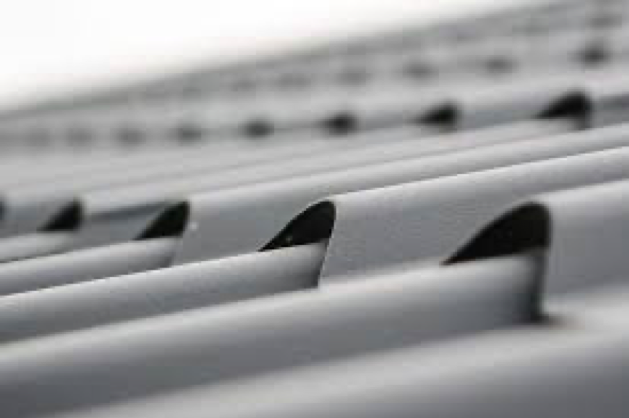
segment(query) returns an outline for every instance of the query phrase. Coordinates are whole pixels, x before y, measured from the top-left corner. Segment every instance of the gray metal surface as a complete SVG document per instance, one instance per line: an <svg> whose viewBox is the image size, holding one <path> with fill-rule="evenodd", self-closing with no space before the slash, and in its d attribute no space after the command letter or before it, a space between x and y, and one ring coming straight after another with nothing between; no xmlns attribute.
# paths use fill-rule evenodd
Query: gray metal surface
<svg viewBox="0 0 629 418"><path fill-rule="evenodd" d="M448 248L467 237L480 224L508 205L533 193L621 178L628 175L625 169L626 149L614 150L547 162L510 167L446 179L442 182L404 186L336 198L333 219L325 219L319 227L331 240L323 270L322 280L337 276L348 277L351 273L364 274L363 268L381 268L410 260L427 260L446 257ZM158 268L256 251L264 247L284 224L268 223L267 216L275 216L278 222L288 223L293 211L277 211L283 202L267 199L275 208L264 213L255 213L255 229L248 225L245 230L231 232L230 242L239 250L229 253L218 253L227 243L227 234L216 235L213 231L230 226L229 222L236 214L239 228L243 217L233 210L214 210L214 193L197 199L208 202L207 206L193 206L194 198L189 209L179 206L161 218L144 239L131 244L112 245L72 252L66 254L13 263L5 269L0 268L0 288L4 276L12 286L6 293L38 289L44 281L46 287L99 279L110 276L141 271L135 259L131 262L125 248L138 248L144 245L152 246L151 237L171 236L173 244L163 250L168 263L158 262L154 268ZM301 230L312 231L307 220L305 225L290 228L272 246L293 242ZM406 241L406 222L419 225L423 231L412 244ZM103 265L100 257L109 260L109 264ZM468 189L469 182L475 183L475 189ZM143 263L142 268L150 270L149 264ZM605 169L597 169L604 161ZM321 223L315 213L314 222ZM400 182L409 182L411 177Z"/></svg>
<svg viewBox="0 0 629 418"><path fill-rule="evenodd" d="M629 378L629 264L625 255L629 233L629 89L629 9L627 0L559 0L542 4L310 52L195 73L128 89L0 116L0 416L10 418L206 417L473 418L627 418Z"/></svg>
<svg viewBox="0 0 629 418"><path fill-rule="evenodd" d="M0 298L0 342L15 342L26 338L98 326L113 322L122 322L138 318L149 317L290 291L312 288L318 285L318 275L324 253L323 245L315 244L282 250L251 254L204 263L192 264L175 270L163 269L143 274L114 277L72 285L71 274L67 274L63 283L43 273L30 278L16 273L13 282L4 281L0 286L5 294L29 286L38 290ZM135 258L141 256L128 251L128 255ZM58 266L55 270L64 271L63 266ZM99 260L106 261L106 256L100 256ZM34 285L34 277L41 280ZM92 278L96 277L98 273L91 272ZM58 287L44 290L53 285Z"/></svg>
<svg viewBox="0 0 629 418"><path fill-rule="evenodd" d="M5 408L15 415L27 416L88 404L95 404L211 382L218 383L261 373L381 350L385 350L531 321L532 272L536 264L507 261L506 268L486 269L481 265L472 267L473 273L458 267L422 280L421 275L409 274L398 280L391 278L356 285L293 293L282 298L266 298L250 304L236 304L131 323L6 345L0 358L0 398ZM35 381L39 390L24 390ZM462 315L455 317L449 316L455 307Z"/></svg>
<svg viewBox="0 0 629 418"><path fill-rule="evenodd" d="M76 253L55 255L3 264L0 268L3 273L0 285L0 295L5 295L30 291L55 286L65 285L86 280L95 280L112 276L167 267L171 265L176 241L172 238L162 238L148 241L133 242L125 243L100 249L87 249Z"/></svg>
<svg viewBox="0 0 629 418"><path fill-rule="evenodd" d="M547 159L575 155L598 149L604 140L625 142L626 138L623 128L610 128L609 136L597 131L586 132L580 136L555 137L552 141L545 142L535 141L535 146L525 141L513 144L452 153L445 155L372 166L300 179L291 179L201 195L189 199L190 221L185 232L175 262L191 261L211 257L221 257L254 250L266 244L269 237L281 228L307 205L329 195L382 187L468 173ZM612 168L614 150L600 151L600 163L590 172L601 174ZM623 176L622 169L611 176ZM570 180L562 174L557 179ZM618 157L625 152L619 150ZM220 236L219 240L211 239Z"/></svg>
<svg viewBox="0 0 629 418"><path fill-rule="evenodd" d="M206 150L198 148L195 153L186 153L182 156L158 156L158 158L132 159L83 170L66 171L54 176L54 172L49 174L48 180L55 180L58 186L51 189L41 175L23 180L15 179L0 190L0 200L3 206L2 233L8 235L33 231L43 226L55 214L78 194L92 190L102 189L175 177L201 175L210 176L219 170L286 158L320 154L325 155L334 151L341 151L364 146L383 138L367 135L362 143L351 138L346 141L331 143L312 133L308 135L294 135L277 140L279 144L263 148L249 140L243 140L239 148L237 144L226 147L210 147ZM299 142L286 145L280 143L287 140Z"/></svg>
<svg viewBox="0 0 629 418"><path fill-rule="evenodd" d="M453 338L424 345L417 342L391 349L383 348L369 354L349 358L319 359L308 367L276 368L255 378L235 380L231 385L208 384L158 397L141 398L113 408L97 409L86 416L105 417L118 413L165 416L176 411L184 416L195 416L209 407L222 416L319 416L327 414L350 417L383 415L401 417L416 416L417 412L458 416L501 416L531 417L541 413L558 413L562 416L590 416L595 410L605 417L622 417L624 413L627 368L622 366L627 355L627 263L620 247L626 238L627 206L622 196L629 188L626 182L576 189L540 197L523 203L488 225L464 251L469 255L446 267L406 271L402 277L411 277L417 286L453 286L457 272L467 271L462 280L444 294L432 293L440 305L453 297L463 303L465 296L455 294L458 290L490 280L488 274L493 268L501 269L504 281L512 270L499 263L525 263L530 280L521 282L529 293L518 293L519 286L510 285L512 293L528 306L529 314L510 326L461 338ZM395 287L397 276L389 272L379 280L329 287L327 292L338 295L371 286L381 289ZM447 330L455 320L470 320L464 304L449 307L442 323L431 315L432 325ZM505 238L491 252L479 248L486 233ZM523 226L530 231L547 228L548 239L536 242L521 234ZM517 215L533 207L540 210L543 218ZM419 331L426 314L409 316ZM388 329L386 341L390 341L390 328L380 326L372 331L374 338ZM546 260L526 255L530 248L541 250ZM344 336L328 334L327 344L333 345ZM310 359L318 343L309 340L300 344L311 344ZM621 228L613 231L609 219L615 219ZM515 245L508 239L513 236L525 239ZM275 302L269 299L254 304L259 307ZM246 310L254 305L234 306L229 309ZM431 304L419 297L415 302L426 307ZM485 303L479 303L477 309L492 309ZM523 406L514 413L513 405L521 402ZM406 321L398 320L394 328L398 329ZM296 386L309 388L302 391L290 390ZM376 306L382 309L383 294ZM226 313L216 311L215 319ZM360 316L366 321L374 318Z"/></svg>
<svg viewBox="0 0 629 418"><path fill-rule="evenodd" d="M21 185L15 188L12 204L8 208L6 232L10 233L11 228L24 232L35 225L34 219L24 218L30 213L36 212L35 220L50 218L43 230L74 230L78 236L71 246L75 248L130 239L137 235L166 203L196 191L206 191L290 177L305 176L330 171L422 156L444 154L457 149L462 150L555 134L571 128L569 122L556 121L552 122L525 122L504 127L459 134L429 136L425 129L409 126L391 130L373 131L369 133L347 138L347 143L319 150L308 147L301 151L293 150L292 155L285 153L274 153L273 157L244 166L240 164L212 166L195 170L195 161L184 161L173 170L158 167L156 172L141 170L136 173L136 182L127 170L117 174L118 179L126 185L117 184L110 173L98 180L111 186L101 191L81 193L72 186L65 190L58 188L52 191L45 190L45 183L39 183L26 189ZM71 226L67 226L67 217L72 217ZM174 176L178 171L185 172L181 177ZM117 231L112 222L121 224ZM197 162L204 166L202 157ZM127 217L126 225L120 221ZM233 159L223 156L227 162Z"/></svg>
<svg viewBox="0 0 629 418"><path fill-rule="evenodd" d="M444 416L451 417L499 417L530 418L539 416L620 418L626 416L627 359L628 339L626 299L628 290L624 287L595 297L573 298L560 304L564 317L552 323L481 334L468 338L430 346L423 346L294 369L286 372L272 373L230 385L198 388L154 398L144 398L110 407L96 408L59 416L102 418L120 416L155 417L167 416L198 417L208 410L225 417L375 417L383 416L400 418Z"/></svg>

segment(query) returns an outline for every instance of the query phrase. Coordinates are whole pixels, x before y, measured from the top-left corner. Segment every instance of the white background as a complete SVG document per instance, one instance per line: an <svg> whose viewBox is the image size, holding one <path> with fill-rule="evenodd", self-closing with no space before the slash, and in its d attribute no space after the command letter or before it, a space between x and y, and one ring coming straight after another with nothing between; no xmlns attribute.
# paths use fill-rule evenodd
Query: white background
<svg viewBox="0 0 629 418"><path fill-rule="evenodd" d="M283 50L336 38L453 16L469 14L514 3L506 0L235 0L48 0L0 0L0 107L10 107L37 99L74 90L83 91L175 70L191 68L198 64L232 60L239 57Z"/></svg>

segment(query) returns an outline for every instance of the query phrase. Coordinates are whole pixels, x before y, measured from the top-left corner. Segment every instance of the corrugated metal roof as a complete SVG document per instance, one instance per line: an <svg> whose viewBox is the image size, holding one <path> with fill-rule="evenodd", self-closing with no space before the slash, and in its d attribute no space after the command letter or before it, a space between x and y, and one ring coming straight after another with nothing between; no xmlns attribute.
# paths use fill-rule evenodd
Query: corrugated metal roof
<svg viewBox="0 0 629 418"><path fill-rule="evenodd" d="M625 254L629 223L629 104L627 1L554 3L425 29L414 34L282 59L170 82L81 107L68 106L6 119L0 129L0 415L8 417L322 417L627 417L629 263Z"/></svg>

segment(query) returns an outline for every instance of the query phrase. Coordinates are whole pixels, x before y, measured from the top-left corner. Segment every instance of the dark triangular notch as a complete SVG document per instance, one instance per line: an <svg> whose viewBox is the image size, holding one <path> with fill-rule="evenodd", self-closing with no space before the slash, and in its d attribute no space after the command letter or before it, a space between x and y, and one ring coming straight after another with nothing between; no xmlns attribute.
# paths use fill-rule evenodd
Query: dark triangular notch
<svg viewBox="0 0 629 418"><path fill-rule="evenodd" d="M548 247L550 238L549 225L550 221L547 210L541 205L531 204L519 208L498 219L487 226L468 243L455 253L445 264L451 264L481 259L512 255L529 250Z"/></svg>
<svg viewBox="0 0 629 418"><path fill-rule="evenodd" d="M184 233L188 225L190 214L190 209L188 203L179 203L163 211L148 227L139 237L140 240L180 236Z"/></svg>
<svg viewBox="0 0 629 418"><path fill-rule="evenodd" d="M42 228L43 231L68 231L77 230L83 222L84 217L82 208L80 202L73 202L65 207Z"/></svg>
<svg viewBox="0 0 629 418"><path fill-rule="evenodd" d="M279 234L264 247L263 250L268 250L297 245L305 245L323 241L330 238L335 223L336 213L334 205L330 202L322 202L309 208L300 215L291 221Z"/></svg>
<svg viewBox="0 0 629 418"><path fill-rule="evenodd" d="M576 121L581 129L584 129L589 127L591 123L591 118L593 111L593 106L590 99L588 97L584 92L575 91L564 96L554 103L539 116L543 119L571 119Z"/></svg>

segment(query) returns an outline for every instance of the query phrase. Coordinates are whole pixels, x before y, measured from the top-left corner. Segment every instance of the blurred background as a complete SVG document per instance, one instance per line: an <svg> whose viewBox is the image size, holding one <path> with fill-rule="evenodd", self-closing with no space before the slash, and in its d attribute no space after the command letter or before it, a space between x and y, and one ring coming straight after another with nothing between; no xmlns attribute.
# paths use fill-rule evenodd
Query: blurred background
<svg viewBox="0 0 629 418"><path fill-rule="evenodd" d="M469 16L524 3L520 0L360 0L309 1L269 0L262 2L239 0L196 1L192 0L164 1L138 0L133 1L61 0L49 2L23 0L19 1L1 1L0 28L0 109L11 109L49 98L80 92L88 93L168 74L233 62L241 59L268 55L365 35L370 35L462 16Z"/></svg>

